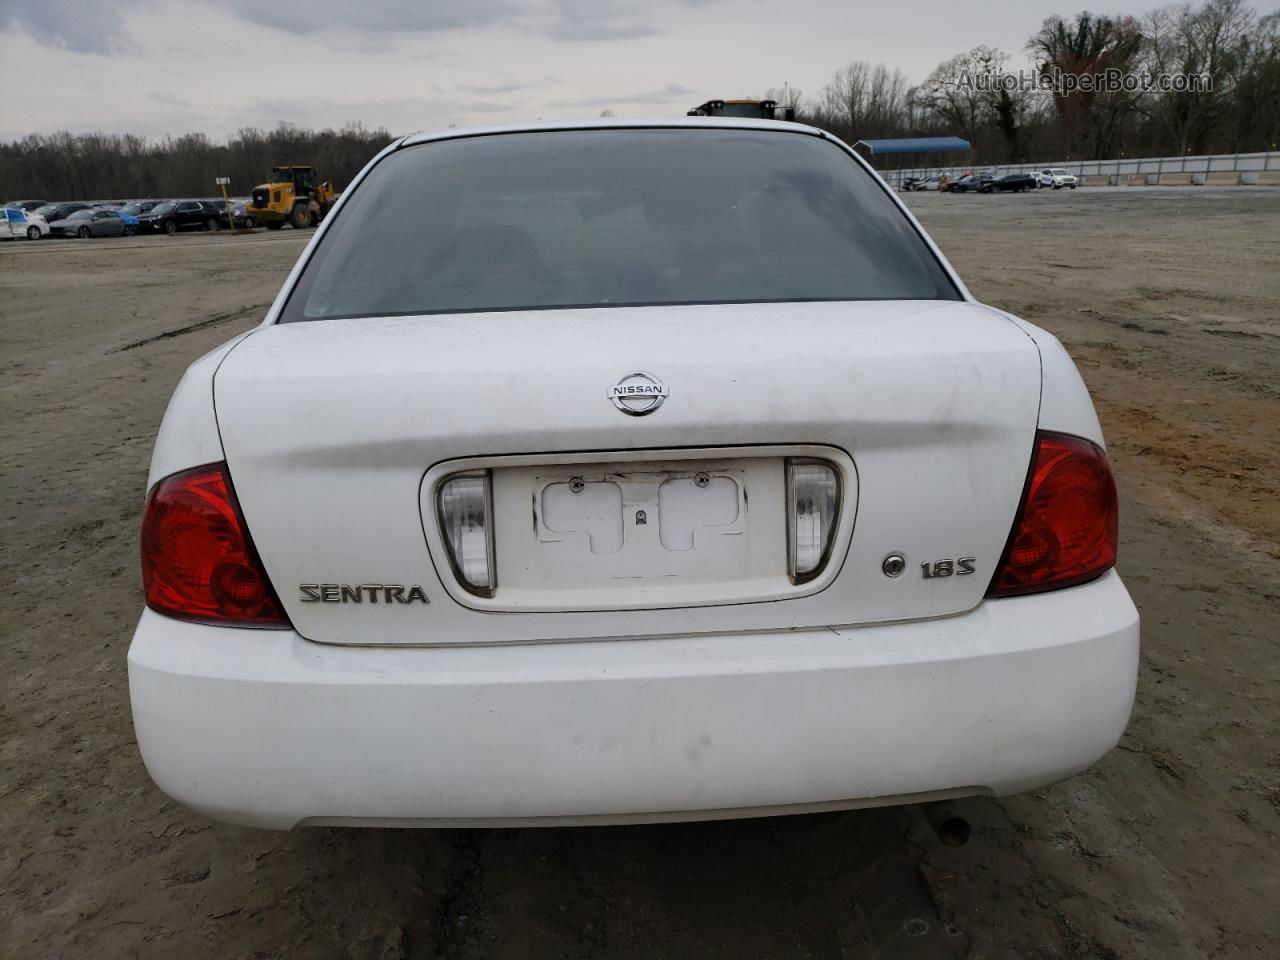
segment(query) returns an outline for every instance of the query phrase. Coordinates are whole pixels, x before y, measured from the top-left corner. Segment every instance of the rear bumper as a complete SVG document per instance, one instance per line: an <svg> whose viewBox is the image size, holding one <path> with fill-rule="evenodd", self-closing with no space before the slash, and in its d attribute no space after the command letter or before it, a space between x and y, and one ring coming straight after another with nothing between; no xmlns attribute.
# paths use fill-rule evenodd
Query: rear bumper
<svg viewBox="0 0 1280 960"><path fill-rule="evenodd" d="M276 829L314 823L449 825L610 822L707 818L861 806L934 796L1015 792L1062 779L1088 767L1116 743L1128 721L1136 683L1139 617L1115 572L1091 584L1044 595L988 602L960 617L852 629L471 648L355 648L314 644L289 631L256 631L192 625L144 611L129 653L130 691L139 746L151 777L174 799L218 819Z"/></svg>

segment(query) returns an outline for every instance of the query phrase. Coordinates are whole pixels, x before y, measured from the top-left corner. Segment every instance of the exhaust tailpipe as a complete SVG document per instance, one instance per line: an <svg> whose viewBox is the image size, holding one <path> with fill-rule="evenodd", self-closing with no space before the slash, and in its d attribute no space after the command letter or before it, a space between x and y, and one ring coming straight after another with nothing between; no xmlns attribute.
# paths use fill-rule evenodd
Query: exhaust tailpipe
<svg viewBox="0 0 1280 960"><path fill-rule="evenodd" d="M944 801L920 804L920 808L940 841L947 846L958 847L967 843L971 835L970 823L948 803Z"/></svg>

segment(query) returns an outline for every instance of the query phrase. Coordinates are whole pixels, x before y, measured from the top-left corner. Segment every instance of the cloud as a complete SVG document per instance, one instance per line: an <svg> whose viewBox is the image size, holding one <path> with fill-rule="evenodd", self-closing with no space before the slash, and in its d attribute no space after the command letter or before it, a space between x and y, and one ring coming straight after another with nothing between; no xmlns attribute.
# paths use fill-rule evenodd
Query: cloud
<svg viewBox="0 0 1280 960"><path fill-rule="evenodd" d="M136 46L124 27L121 9L124 3L112 3L99 0L0 0L0 32L23 31L41 45L90 54L109 55L133 51Z"/></svg>
<svg viewBox="0 0 1280 960"><path fill-rule="evenodd" d="M503 27L534 32L554 40L576 42L622 40L659 34L650 8L637 0L359 0L309 0L304 4L251 0L196 0L201 5L227 13L249 24L297 35L326 34L335 49L377 51L391 49L395 34L434 33L477 27ZM125 28L124 14L130 7L155 5L159 0L0 0L0 32L21 30L41 45L83 53L106 55L137 51L138 47ZM706 0L679 0L680 6L696 6Z"/></svg>
<svg viewBox="0 0 1280 960"><path fill-rule="evenodd" d="M228 7L241 18L253 23L296 33L308 33L336 29L367 33L428 32L489 25L520 14L525 7L514 0L362 0L358 4L347 0L313 0L297 5L259 0L208 0Z"/></svg>
<svg viewBox="0 0 1280 960"><path fill-rule="evenodd" d="M163 91L152 91L147 94L148 99L165 106L187 109L195 109L195 105L188 101L178 97L171 93Z"/></svg>
<svg viewBox="0 0 1280 960"><path fill-rule="evenodd" d="M338 127L347 122L372 122L387 127L394 135L438 128L451 124L468 125L478 122L477 115L502 114L514 108L514 103L482 100L461 101L452 97L424 97L418 98L350 100L273 98L259 98L238 110L228 121L231 127L246 126L269 127L283 120L310 128Z"/></svg>
<svg viewBox="0 0 1280 960"><path fill-rule="evenodd" d="M656 34L660 31L646 18L632 11L632 5L620 3L615 0L558 0L556 17L546 29L547 35L554 39L577 42L628 39Z"/></svg>
<svg viewBox="0 0 1280 960"><path fill-rule="evenodd" d="M560 83L559 77L551 74L528 76L522 80L509 80L492 77L493 82L481 83L460 83L453 88L457 91L475 96L489 96L514 93L522 91L530 91ZM437 91L443 93L443 88Z"/></svg>
<svg viewBox="0 0 1280 960"><path fill-rule="evenodd" d="M606 107L624 104L664 104L675 99L697 96L697 91L680 84L668 83L661 89L625 95L607 96L596 96L575 100L552 101L549 106L556 108L585 108Z"/></svg>
<svg viewBox="0 0 1280 960"><path fill-rule="evenodd" d="M516 92L528 88L532 84L514 82L489 85L477 84L464 84L458 85L457 89L473 95L484 96Z"/></svg>

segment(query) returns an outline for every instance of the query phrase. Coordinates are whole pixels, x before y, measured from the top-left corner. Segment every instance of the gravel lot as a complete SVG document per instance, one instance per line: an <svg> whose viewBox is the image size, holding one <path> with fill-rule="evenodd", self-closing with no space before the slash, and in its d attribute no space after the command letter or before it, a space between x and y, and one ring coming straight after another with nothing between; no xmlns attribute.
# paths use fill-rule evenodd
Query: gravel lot
<svg viewBox="0 0 1280 960"><path fill-rule="evenodd" d="M975 836L965 848L942 848L915 808L711 824L560 830L259 832L217 825L175 806L151 784L134 749L124 658L140 602L136 535L151 444L168 396L188 361L259 319L308 235L198 236L5 244L0 248L1 474L4 492L0 669L0 957L762 957L1280 957L1280 656L1280 306L1280 188L1066 190L1014 196L911 195L910 202L980 298L1035 320L1065 340L1095 395L1120 481L1123 509L1121 569L1144 617L1142 673L1134 719L1122 744L1090 772L1033 795L963 802Z"/></svg>

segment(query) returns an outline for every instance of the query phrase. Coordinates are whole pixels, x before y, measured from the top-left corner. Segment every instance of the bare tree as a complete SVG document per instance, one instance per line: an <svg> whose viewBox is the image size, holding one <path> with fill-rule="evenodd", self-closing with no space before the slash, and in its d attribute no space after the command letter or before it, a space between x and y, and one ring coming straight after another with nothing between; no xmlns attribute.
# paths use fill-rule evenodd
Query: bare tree
<svg viewBox="0 0 1280 960"><path fill-rule="evenodd" d="M1253 27L1243 39L1233 81L1230 132L1230 149L1234 151L1275 150L1280 143L1280 11L1257 19Z"/></svg>
<svg viewBox="0 0 1280 960"><path fill-rule="evenodd" d="M1003 74L1008 55L996 49L979 45L967 52L952 57L938 65L915 94L918 102L948 130L974 141L980 128L996 119L996 99L991 89L980 80L981 76ZM1016 128L1017 118L1016 103L1011 97L1006 112L1008 122Z"/></svg>
<svg viewBox="0 0 1280 960"><path fill-rule="evenodd" d="M765 90L764 99L774 101L784 110L790 109L800 113L803 98L801 89L787 85L781 88L773 86Z"/></svg>
<svg viewBox="0 0 1280 960"><path fill-rule="evenodd" d="M1136 100L1137 110L1164 126L1179 154L1202 150L1208 137L1232 103L1234 84L1239 76L1239 65L1246 52L1245 40L1256 27L1257 15L1240 0L1210 0L1197 9L1185 4L1155 9L1143 19L1142 66L1152 75L1180 75L1204 77L1207 89L1153 90Z"/></svg>
<svg viewBox="0 0 1280 960"><path fill-rule="evenodd" d="M1130 17L1095 16L1085 10L1069 22L1058 16L1049 17L1028 43L1028 48L1037 59L1037 67L1042 75L1052 77L1056 74L1077 76L1098 75L1112 69L1130 73L1142 46L1142 33L1137 21ZM1136 94L1082 89L1074 91L1054 90L1053 99L1067 136L1067 150L1071 152L1082 133L1094 158L1101 159L1110 153L1121 119L1132 110Z"/></svg>
<svg viewBox="0 0 1280 960"><path fill-rule="evenodd" d="M815 113L821 122L848 140L865 139L890 135L901 132L906 118L908 85L905 75L882 64L873 65L859 60L837 71L818 96Z"/></svg>

